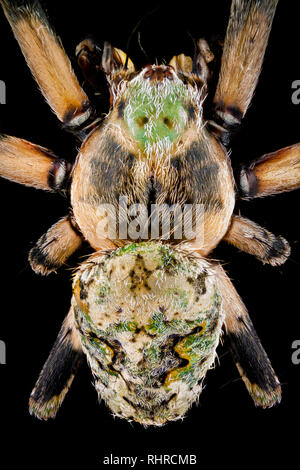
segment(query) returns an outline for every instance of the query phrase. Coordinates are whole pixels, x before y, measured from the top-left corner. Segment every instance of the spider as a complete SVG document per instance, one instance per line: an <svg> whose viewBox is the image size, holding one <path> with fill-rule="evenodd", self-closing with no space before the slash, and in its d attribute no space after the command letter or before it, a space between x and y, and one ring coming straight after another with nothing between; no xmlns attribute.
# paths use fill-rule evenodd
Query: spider
<svg viewBox="0 0 300 470"><path fill-rule="evenodd" d="M276 0L249 1L233 0L214 97L205 104L211 81L211 67L214 57L205 39L198 39L194 58L181 54L173 57L168 65L147 65L137 71L128 55L106 42L102 49L91 39L84 40L76 48L77 61L90 88L98 90L99 75L104 74L109 85L110 110L103 120L77 79L59 39L50 26L38 1L0 1L1 5L35 79L50 107L67 130L75 134L82 142L74 165L59 158L49 150L19 138L1 134L0 147L0 175L10 180L47 191L70 193L71 211L48 230L30 251L29 262L36 273L46 275L59 269L86 239L95 252L77 270L74 276L71 307L29 399L30 412L41 419L54 418L85 356L95 377L95 388L114 415L146 425L159 425L182 418L199 396L206 373L213 366L222 332L228 336L233 358L250 395L257 406L271 407L282 399L280 384L256 333L246 308L221 265L210 257L215 247L223 240L273 266L284 264L290 253L289 242L247 219L233 213L237 196L249 199L290 191L300 186L300 145L296 144L264 156L241 170L238 191L233 176L228 150L232 136L238 129L249 106L257 83L277 4ZM186 217L176 218L176 209L181 210ZM184 223L177 237L178 220ZM153 220L158 233L152 232ZM140 217L146 208L146 217Z"/></svg>

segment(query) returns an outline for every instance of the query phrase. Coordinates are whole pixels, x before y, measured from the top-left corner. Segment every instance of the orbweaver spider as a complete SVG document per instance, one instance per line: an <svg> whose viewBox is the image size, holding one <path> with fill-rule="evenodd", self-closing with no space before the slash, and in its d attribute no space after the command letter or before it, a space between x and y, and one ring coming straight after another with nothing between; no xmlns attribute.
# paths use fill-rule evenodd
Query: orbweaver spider
<svg viewBox="0 0 300 470"><path fill-rule="evenodd" d="M38 2L0 0L2 6L28 64L48 104L66 129L77 135L82 142L76 161L73 165L44 148L19 138L0 135L0 175L22 184L49 191L70 191L72 211L51 227L30 252L29 260L34 272L46 275L60 268L86 239L95 252L86 262L82 263L74 277L71 307L30 398L30 412L42 419L54 418L85 355L95 378L96 389L115 415L147 425L159 425L181 418L199 396L206 373L213 364L223 327L229 339L234 361L256 406L269 407L280 401L281 388L244 305L221 265L208 257L222 239L272 266L284 263L291 251L284 237L274 235L254 222L233 213L237 194L227 149L232 135L239 126L250 104L259 76L277 2L273 0L252 1L233 0L223 51L219 76L214 96L205 104L210 82L210 64L215 58L205 40L198 39L194 58L181 54L173 57L168 65L148 65L137 71L128 55L106 42L102 51L90 38L82 41L76 49L78 63L90 87L97 87L99 73L105 73L110 93L110 112L103 120L99 117L86 93L77 81L69 60ZM300 186L300 145L296 144L264 156L241 171L240 196L250 199L293 190ZM177 209L186 211L180 218L175 218ZM176 231L179 219L182 223L180 237ZM136 217L146 209L146 218Z"/></svg>

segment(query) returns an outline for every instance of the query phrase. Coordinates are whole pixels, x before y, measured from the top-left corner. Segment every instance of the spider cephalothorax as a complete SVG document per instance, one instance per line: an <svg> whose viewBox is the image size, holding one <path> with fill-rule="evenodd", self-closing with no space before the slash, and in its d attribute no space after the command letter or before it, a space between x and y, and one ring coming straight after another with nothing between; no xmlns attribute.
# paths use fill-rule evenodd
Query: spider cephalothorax
<svg viewBox="0 0 300 470"><path fill-rule="evenodd" d="M222 239L267 263L278 266L286 260L290 251L287 241L247 219L233 213L237 192L227 148L232 132L236 132L249 106L259 75L278 0L233 0L216 89L204 112L203 105L209 89L210 63L214 58L205 40L198 40L194 60L182 54L173 57L168 65L148 65L138 71L125 53L105 42L103 50L88 38L75 48L78 63L89 86L97 90L99 73L106 75L110 94L110 112L102 119L76 78L69 61L38 2L0 0L6 15L32 72L50 106L64 126L83 140L74 164L56 157L52 152L23 140L4 135L0 138L0 175L23 184L51 191L70 190L72 211L48 230L30 252L29 260L36 273L48 274L59 269L85 239L96 252L79 268L74 278L71 308L30 398L30 412L43 419L55 416L85 355L94 375L96 389L115 415L147 425L160 425L182 417L193 402L198 399L207 370L213 365L222 330L226 331L237 368L256 406L269 407L280 401L281 391L279 382L257 335L244 305L220 264L209 259L209 255ZM240 194L248 199L291 190L300 186L300 150L297 144L264 156L241 171Z"/></svg>
<svg viewBox="0 0 300 470"><path fill-rule="evenodd" d="M111 242L120 243L120 236L107 238L103 232L104 222L99 224L99 207L109 203L117 209L120 204L120 195L127 197L128 205L141 204L148 210L149 221L153 217L151 205L167 206L189 204L202 206L206 222L203 226L204 231L201 241L191 242L191 247L206 255L217 244L227 231L234 206L234 184L229 160L225 149L206 128L202 113L202 105L206 92L206 85L199 76L186 72L183 80L183 72L173 59L174 66L147 66L135 75L122 73L122 81L106 69L113 96L113 107L101 126L95 129L84 142L73 173L71 196L74 215L83 233L95 249L112 246ZM88 176L89 184L85 184Z"/></svg>

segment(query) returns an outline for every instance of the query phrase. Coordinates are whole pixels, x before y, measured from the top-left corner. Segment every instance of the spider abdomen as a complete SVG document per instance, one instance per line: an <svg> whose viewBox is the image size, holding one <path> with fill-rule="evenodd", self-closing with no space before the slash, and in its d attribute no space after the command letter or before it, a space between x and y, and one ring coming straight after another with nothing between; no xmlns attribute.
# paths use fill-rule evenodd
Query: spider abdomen
<svg viewBox="0 0 300 470"><path fill-rule="evenodd" d="M206 372L213 364L223 322L220 297L212 266L204 259L176 250L160 243L141 243L128 245L108 254L96 254L81 268L74 281L73 305L76 324L80 334L82 345L95 379L95 384L99 397L103 399L115 415L147 425L161 425L168 421L182 418L190 406L199 397Z"/></svg>

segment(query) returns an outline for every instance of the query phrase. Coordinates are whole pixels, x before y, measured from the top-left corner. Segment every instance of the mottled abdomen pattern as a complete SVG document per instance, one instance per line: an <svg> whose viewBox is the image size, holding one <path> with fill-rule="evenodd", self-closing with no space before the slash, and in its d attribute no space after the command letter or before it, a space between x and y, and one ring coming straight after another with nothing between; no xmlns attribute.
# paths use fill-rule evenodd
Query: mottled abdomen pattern
<svg viewBox="0 0 300 470"><path fill-rule="evenodd" d="M74 280L73 306L76 325L79 331L83 348L95 378L95 385L100 398L104 400L115 415L147 425L162 425L168 421L182 418L193 402L198 399L207 370L213 365L223 322L223 316L213 266L199 256L191 255L160 243L133 243L108 254L96 254L81 267Z"/></svg>

